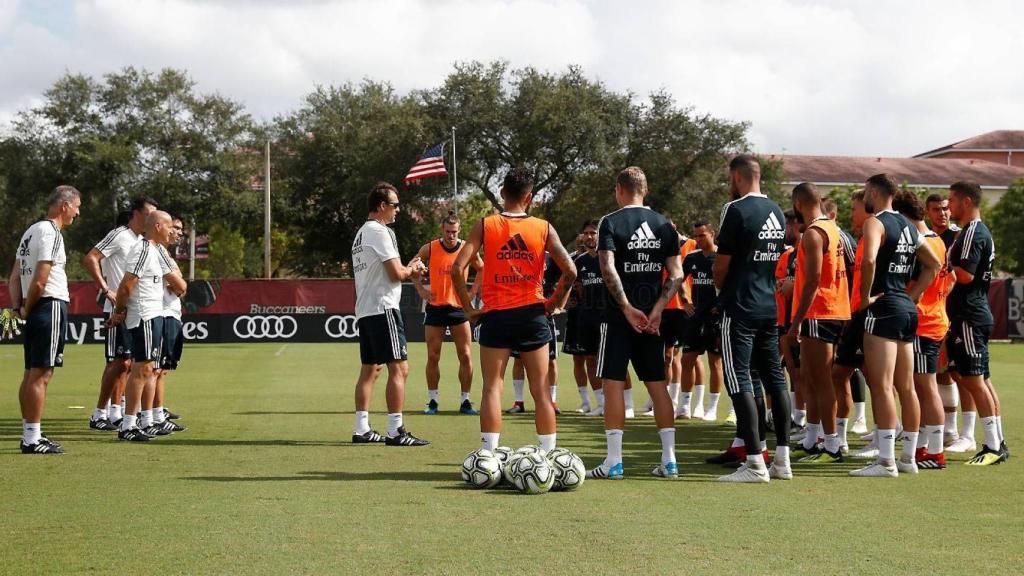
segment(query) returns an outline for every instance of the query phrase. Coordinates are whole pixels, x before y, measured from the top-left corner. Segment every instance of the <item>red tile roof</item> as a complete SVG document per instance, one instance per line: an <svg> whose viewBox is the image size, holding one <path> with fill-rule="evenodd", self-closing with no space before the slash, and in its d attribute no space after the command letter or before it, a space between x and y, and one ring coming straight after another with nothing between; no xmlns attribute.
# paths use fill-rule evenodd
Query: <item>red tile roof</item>
<svg viewBox="0 0 1024 576"><path fill-rule="evenodd" d="M898 182L919 187L947 187L958 180L972 180L987 188L1006 188L1015 181L1024 179L1024 168L977 160L928 158L895 158L873 157L773 155L769 159L783 161L783 181L787 183L810 182L821 184L862 184L870 176L880 173L891 174Z"/></svg>
<svg viewBox="0 0 1024 576"><path fill-rule="evenodd" d="M966 139L958 142L916 155L916 158L933 156L944 152L955 151L1024 151L1024 130L996 130Z"/></svg>

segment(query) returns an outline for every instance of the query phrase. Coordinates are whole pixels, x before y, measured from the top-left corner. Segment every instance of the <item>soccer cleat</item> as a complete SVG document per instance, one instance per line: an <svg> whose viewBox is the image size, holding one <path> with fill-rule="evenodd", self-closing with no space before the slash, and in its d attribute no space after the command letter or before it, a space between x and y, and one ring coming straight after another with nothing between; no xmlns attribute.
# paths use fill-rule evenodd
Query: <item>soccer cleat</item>
<svg viewBox="0 0 1024 576"><path fill-rule="evenodd" d="M745 483L766 483L770 482L770 478L768 470L762 467L756 468L751 467L744 464L733 473L719 477L718 482Z"/></svg>
<svg viewBox="0 0 1024 576"><path fill-rule="evenodd" d="M790 449L796 455L801 455L800 458L816 455L824 451L823 444L814 444L811 448L807 448L801 443Z"/></svg>
<svg viewBox="0 0 1024 576"><path fill-rule="evenodd" d="M119 430L118 435L118 439L122 441L139 442L148 442L153 438L147 434L141 429L137 427L133 427L126 430Z"/></svg>
<svg viewBox="0 0 1024 576"><path fill-rule="evenodd" d="M180 415L172 412L166 408L163 409L164 414L164 418L170 420L177 420L181 418Z"/></svg>
<svg viewBox="0 0 1024 576"><path fill-rule="evenodd" d="M357 434L353 433L352 438L352 443L380 443L384 442L384 436L380 434L376 431L371 429L362 434Z"/></svg>
<svg viewBox="0 0 1024 576"><path fill-rule="evenodd" d="M895 464L885 464L880 461L877 461L867 466L859 469L850 471L848 475L856 477L888 477L895 478L899 476L899 472Z"/></svg>
<svg viewBox="0 0 1024 576"><path fill-rule="evenodd" d="M977 449L976 441L972 438L964 436L960 436L957 440L947 447L945 449L946 452L959 453L972 452Z"/></svg>
<svg viewBox="0 0 1024 576"><path fill-rule="evenodd" d="M948 431L944 432L943 436L944 440L944 446L948 447L955 442L960 438L959 432L955 431Z"/></svg>
<svg viewBox="0 0 1024 576"><path fill-rule="evenodd" d="M735 411L731 409L724 421L724 424L732 426L736 424L737 422Z"/></svg>
<svg viewBox="0 0 1024 576"><path fill-rule="evenodd" d="M1003 453L997 450L993 450L983 444L982 449L973 457L965 463L966 465L979 466L983 466L998 465L1005 461L1006 457Z"/></svg>
<svg viewBox="0 0 1024 576"><path fill-rule="evenodd" d="M626 408L625 411L625 418L627 419L631 419L635 418L635 412L633 408Z"/></svg>
<svg viewBox="0 0 1024 576"><path fill-rule="evenodd" d="M169 433L181 432L186 430L186 427L177 424L169 420L165 420L164 422L154 425L165 431Z"/></svg>
<svg viewBox="0 0 1024 576"><path fill-rule="evenodd" d="M807 456L801 458L797 461L801 463L820 464L825 464L842 463L843 461L842 451L833 453L823 448L815 447L813 453L809 452Z"/></svg>
<svg viewBox="0 0 1024 576"><path fill-rule="evenodd" d="M1006 443L1005 440L1001 442L1000 448L1000 452L1004 454L1004 461L1008 460L1010 456L1010 452Z"/></svg>
<svg viewBox="0 0 1024 576"><path fill-rule="evenodd" d="M769 477L772 479L785 480L791 480L793 477L792 468L788 465L784 465L773 461L768 470Z"/></svg>
<svg viewBox="0 0 1024 576"><path fill-rule="evenodd" d="M866 446L850 453L849 456L856 459L868 459L877 458L879 454L878 444L873 441Z"/></svg>
<svg viewBox="0 0 1024 576"><path fill-rule="evenodd" d="M504 412L508 414L513 414L524 413L526 412L523 401L516 401L511 408L508 409Z"/></svg>
<svg viewBox="0 0 1024 576"><path fill-rule="evenodd" d="M604 412L604 407L599 405L591 411L587 412L586 416L603 416Z"/></svg>
<svg viewBox="0 0 1024 576"><path fill-rule="evenodd" d="M896 467L901 474L918 474L918 468L914 458L902 455L896 462Z"/></svg>
<svg viewBox="0 0 1024 576"><path fill-rule="evenodd" d="M703 420L706 421L717 421L717 409L710 409L704 413Z"/></svg>
<svg viewBox="0 0 1024 576"><path fill-rule="evenodd" d="M875 431L871 431L861 435L860 439L862 440L866 440L870 441L874 439L875 435Z"/></svg>
<svg viewBox="0 0 1024 576"><path fill-rule="evenodd" d="M591 411L591 408L589 404L584 404L575 410L576 413L586 415Z"/></svg>
<svg viewBox="0 0 1024 576"><path fill-rule="evenodd" d="M661 464L653 469L652 474L657 477L668 478L678 478L678 467L676 462L669 462L667 463Z"/></svg>
<svg viewBox="0 0 1024 576"><path fill-rule="evenodd" d="M384 445L391 446L425 446L430 444L430 442L416 437L407 431L403 425L397 429L397 435L393 437L389 436L385 437Z"/></svg>
<svg viewBox="0 0 1024 576"><path fill-rule="evenodd" d="M675 413L675 419L691 419L692 415L689 407L684 405L681 409L677 409Z"/></svg>
<svg viewBox="0 0 1024 576"><path fill-rule="evenodd" d="M116 431L118 428L111 423L106 419L101 419L97 420L90 417L89 424L90 429L101 431Z"/></svg>
<svg viewBox="0 0 1024 576"><path fill-rule="evenodd" d="M120 418L110 423L119 430L121 424L124 418Z"/></svg>
<svg viewBox="0 0 1024 576"><path fill-rule="evenodd" d="M430 400L428 403L426 409L422 412L427 415L434 415L438 414L438 404L436 400Z"/></svg>
<svg viewBox="0 0 1024 576"><path fill-rule="evenodd" d="M801 444L807 435L807 431L806 427L802 427L795 432L792 432L789 439L791 444Z"/></svg>
<svg viewBox="0 0 1024 576"><path fill-rule="evenodd" d="M932 470L945 469L947 466L944 453L933 454L929 454L926 452L924 456L915 458L918 470Z"/></svg>
<svg viewBox="0 0 1024 576"><path fill-rule="evenodd" d="M619 463L609 468L606 464L602 463L602 464L593 469L586 471L586 479L603 479L620 480L624 478L623 464Z"/></svg>
<svg viewBox="0 0 1024 576"><path fill-rule="evenodd" d="M641 413L641 416L648 417L654 416L654 412L653 410L649 410Z"/></svg>
<svg viewBox="0 0 1024 576"><path fill-rule="evenodd" d="M703 420L705 415L704 407L698 403L693 409L691 417L696 420Z"/></svg>
<svg viewBox="0 0 1024 576"><path fill-rule="evenodd" d="M476 416L474 415L479 415L479 412L474 408L472 402L467 399L461 403L459 411L462 414Z"/></svg>
<svg viewBox="0 0 1024 576"><path fill-rule="evenodd" d="M152 424L142 430L147 435L152 437L161 436L166 436L172 434L172 431L164 429L161 424Z"/></svg>
<svg viewBox="0 0 1024 576"><path fill-rule="evenodd" d="M714 464L726 466L738 465L745 461L746 455L745 448L741 446L739 447L730 447L720 454L706 458L705 462L709 464Z"/></svg>
<svg viewBox="0 0 1024 576"><path fill-rule="evenodd" d="M863 418L858 418L853 421L850 429L852 433L862 435L867 433L868 431L865 418L861 417Z"/></svg>
<svg viewBox="0 0 1024 576"><path fill-rule="evenodd" d="M44 437L42 437L35 443L30 445L20 442L20 446L22 454L49 454L56 455L65 453L62 447L58 444L50 441Z"/></svg>
<svg viewBox="0 0 1024 576"><path fill-rule="evenodd" d="M557 403L553 403L553 408L555 415L561 415L561 411Z"/></svg>
<svg viewBox="0 0 1024 576"><path fill-rule="evenodd" d="M652 415L654 408L653 404L653 400L649 398L646 402L642 410L641 411L642 415L646 415L649 411Z"/></svg>

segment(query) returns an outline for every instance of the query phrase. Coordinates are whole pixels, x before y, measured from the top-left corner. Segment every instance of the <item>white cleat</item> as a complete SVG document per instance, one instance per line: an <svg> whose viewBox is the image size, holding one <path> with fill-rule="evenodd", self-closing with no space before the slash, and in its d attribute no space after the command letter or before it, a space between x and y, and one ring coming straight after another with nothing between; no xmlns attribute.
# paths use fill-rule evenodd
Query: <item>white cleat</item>
<svg viewBox="0 0 1024 576"><path fill-rule="evenodd" d="M961 436L955 431L951 432L944 432L944 446L947 447L951 445L957 441Z"/></svg>
<svg viewBox="0 0 1024 576"><path fill-rule="evenodd" d="M731 408L728 414L724 421L724 425L729 425L731 426L736 424L737 422L735 410Z"/></svg>
<svg viewBox="0 0 1024 576"><path fill-rule="evenodd" d="M625 411L625 418L627 419L631 419L635 418L635 412L633 408L626 408Z"/></svg>
<svg viewBox="0 0 1024 576"><path fill-rule="evenodd" d="M798 431L791 434L790 439L791 444L802 443L806 437L807 433L807 428L805 427Z"/></svg>
<svg viewBox="0 0 1024 576"><path fill-rule="evenodd" d="M703 421L717 421L717 409L708 409L703 416Z"/></svg>
<svg viewBox="0 0 1024 576"><path fill-rule="evenodd" d="M748 467L744 464L734 472L718 478L718 482L745 483L768 483L770 480L768 469L763 467L757 468Z"/></svg>
<svg viewBox="0 0 1024 576"><path fill-rule="evenodd" d="M857 418L852 422L851 433L863 435L869 432L867 428L865 418Z"/></svg>
<svg viewBox="0 0 1024 576"><path fill-rule="evenodd" d="M872 440L868 445L849 454L851 458L858 459L868 459L877 458L879 454L878 444Z"/></svg>
<svg viewBox="0 0 1024 576"><path fill-rule="evenodd" d="M702 405L698 405L693 408L692 414L692 418L698 420L703 420L705 415L704 409Z"/></svg>
<svg viewBox="0 0 1024 576"><path fill-rule="evenodd" d="M874 439L875 435L874 431L872 431L865 434L862 434L860 437L861 440L869 440L869 441Z"/></svg>
<svg viewBox="0 0 1024 576"><path fill-rule="evenodd" d="M603 406L599 406L586 413L587 416L603 416L604 414L604 410Z"/></svg>
<svg viewBox="0 0 1024 576"><path fill-rule="evenodd" d="M961 436L949 446L945 448L946 452L960 453L969 452L975 452L977 448L975 439L963 436Z"/></svg>
<svg viewBox="0 0 1024 576"><path fill-rule="evenodd" d="M768 469L768 474L771 479L782 480L791 480L793 477L792 468L787 464L780 464L774 461Z"/></svg>
<svg viewBox="0 0 1024 576"><path fill-rule="evenodd" d="M675 419L691 419L691 413L689 407L685 407L675 412Z"/></svg>
<svg viewBox="0 0 1024 576"><path fill-rule="evenodd" d="M585 404L580 407L581 408L576 409L575 413L587 415L591 410L591 408L589 404Z"/></svg>
<svg viewBox="0 0 1024 576"><path fill-rule="evenodd" d="M653 410L649 410L642 413L641 416L645 416L646 417L650 416L654 416L654 412Z"/></svg>
<svg viewBox="0 0 1024 576"><path fill-rule="evenodd" d="M896 463L897 470L903 474L918 474L918 469L915 461L912 456L907 460L905 456L901 456Z"/></svg>
<svg viewBox="0 0 1024 576"><path fill-rule="evenodd" d="M867 466L849 472L850 476L859 477L886 477L895 478L899 476L899 472L895 464L884 464L880 461L877 461Z"/></svg>
<svg viewBox="0 0 1024 576"><path fill-rule="evenodd" d="M651 412L653 415L653 410L654 408L652 399L648 399L643 408L641 412L646 415L647 412Z"/></svg>

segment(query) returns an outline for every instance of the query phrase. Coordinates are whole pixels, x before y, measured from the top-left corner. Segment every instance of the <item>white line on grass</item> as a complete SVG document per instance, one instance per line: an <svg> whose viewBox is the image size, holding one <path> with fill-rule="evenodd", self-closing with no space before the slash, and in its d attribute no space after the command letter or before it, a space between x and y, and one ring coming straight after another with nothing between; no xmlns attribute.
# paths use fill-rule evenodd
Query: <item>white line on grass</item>
<svg viewBox="0 0 1024 576"><path fill-rule="evenodd" d="M279 356L283 354L288 347L290 345L286 344L285 344L280 347L275 354L275 356Z"/></svg>

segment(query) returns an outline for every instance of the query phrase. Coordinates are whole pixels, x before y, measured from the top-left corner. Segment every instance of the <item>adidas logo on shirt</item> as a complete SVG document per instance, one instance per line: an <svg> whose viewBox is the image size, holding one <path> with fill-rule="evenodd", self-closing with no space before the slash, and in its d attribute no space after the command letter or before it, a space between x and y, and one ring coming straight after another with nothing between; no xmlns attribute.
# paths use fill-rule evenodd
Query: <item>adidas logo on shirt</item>
<svg viewBox="0 0 1024 576"><path fill-rule="evenodd" d="M901 254L914 252L913 239L909 227L904 227L901 231L900 238L897 244L896 252Z"/></svg>
<svg viewBox="0 0 1024 576"><path fill-rule="evenodd" d="M628 250L655 249L661 248L661 240L655 237L655 235L647 222L643 222L634 232L627 246Z"/></svg>
<svg viewBox="0 0 1024 576"><path fill-rule="evenodd" d="M785 235L784 227L773 212L771 212L762 227L760 232L757 237L762 240L780 240L784 239Z"/></svg>
<svg viewBox="0 0 1024 576"><path fill-rule="evenodd" d="M521 260L534 261L536 257L534 253L530 251L527 245L520 234L517 233L503 246L498 250L497 257L498 260Z"/></svg>

